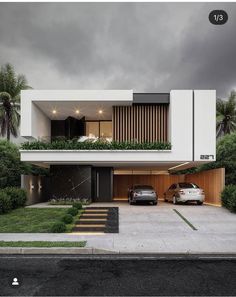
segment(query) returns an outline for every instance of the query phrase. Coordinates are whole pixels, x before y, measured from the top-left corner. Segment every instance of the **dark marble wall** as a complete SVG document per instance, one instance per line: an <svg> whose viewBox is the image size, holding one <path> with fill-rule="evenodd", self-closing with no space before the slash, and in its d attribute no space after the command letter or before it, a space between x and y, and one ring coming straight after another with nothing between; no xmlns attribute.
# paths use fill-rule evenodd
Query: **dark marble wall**
<svg viewBox="0 0 236 297"><path fill-rule="evenodd" d="M92 188L91 184L92 180L91 181L92 170L91 166L71 165L50 165L51 181L51 189L50 198L74 198L87 199L92 200Z"/></svg>

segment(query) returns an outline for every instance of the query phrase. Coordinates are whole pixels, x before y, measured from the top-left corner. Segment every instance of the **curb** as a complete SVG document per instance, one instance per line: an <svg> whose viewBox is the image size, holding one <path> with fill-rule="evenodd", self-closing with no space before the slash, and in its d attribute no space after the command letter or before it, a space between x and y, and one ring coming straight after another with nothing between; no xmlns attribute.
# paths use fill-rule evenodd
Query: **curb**
<svg viewBox="0 0 236 297"><path fill-rule="evenodd" d="M62 247L53 248L41 248L29 247L25 248L17 247L1 247L0 250L0 255L5 254L19 254L23 255L30 254L49 254L64 255L62 254L69 255L77 255L82 254L86 255L101 254L117 254L117 252L113 251L100 249L92 248L78 248L70 247L66 248Z"/></svg>
<svg viewBox="0 0 236 297"><path fill-rule="evenodd" d="M70 247L66 248L62 247L43 248L25 247L27 248L15 247L0 247L0 255L63 255L79 255L104 257L108 257L112 255L117 259L121 258L132 259L143 259L147 258L152 259L152 258L167 259L201 259L219 259L227 258L236 259L236 252L223 253L219 252L197 252L191 251L179 253L173 252L137 252L126 252L116 251L94 248L80 248Z"/></svg>

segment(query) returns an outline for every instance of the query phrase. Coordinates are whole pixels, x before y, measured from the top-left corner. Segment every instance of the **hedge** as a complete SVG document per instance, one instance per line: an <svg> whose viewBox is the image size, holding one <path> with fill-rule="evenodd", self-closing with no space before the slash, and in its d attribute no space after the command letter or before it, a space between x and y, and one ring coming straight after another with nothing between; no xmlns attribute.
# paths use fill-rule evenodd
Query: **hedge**
<svg viewBox="0 0 236 297"><path fill-rule="evenodd" d="M12 208L12 206L10 198L4 191L0 191L0 214L3 214L9 212Z"/></svg>
<svg viewBox="0 0 236 297"><path fill-rule="evenodd" d="M74 207L72 207L68 209L67 213L73 216L76 216L78 213L78 209Z"/></svg>
<svg viewBox="0 0 236 297"><path fill-rule="evenodd" d="M236 185L226 185L224 189L221 194L221 197L222 205L228 209L233 212L236 212Z"/></svg>
<svg viewBox="0 0 236 297"><path fill-rule="evenodd" d="M15 209L20 207L24 207L26 203L27 199L26 191L24 189L11 187L8 187L2 190L10 197L10 198L12 206L12 209Z"/></svg>
<svg viewBox="0 0 236 297"><path fill-rule="evenodd" d="M51 227L51 232L54 233L62 233L66 231L66 224L64 222L58 221L59 222L55 222Z"/></svg>
<svg viewBox="0 0 236 297"><path fill-rule="evenodd" d="M27 195L25 190L19 188L9 187L0 190L0 214L6 213L12 210L20 207L24 207L27 199Z"/></svg>
<svg viewBox="0 0 236 297"><path fill-rule="evenodd" d="M35 141L33 142L26 142L21 145L21 149L26 150L170 150L172 145L168 142L152 142L154 143L146 142L141 143L135 142L118 142L114 141L110 142L99 140L95 142L88 141L80 142L76 139L71 140L57 140L50 142Z"/></svg>

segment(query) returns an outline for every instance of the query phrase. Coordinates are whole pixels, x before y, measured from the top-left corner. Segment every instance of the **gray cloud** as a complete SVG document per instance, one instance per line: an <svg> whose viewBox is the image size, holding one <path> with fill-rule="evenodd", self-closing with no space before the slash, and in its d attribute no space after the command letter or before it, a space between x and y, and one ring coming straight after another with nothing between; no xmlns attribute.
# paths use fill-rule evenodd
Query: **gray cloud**
<svg viewBox="0 0 236 297"><path fill-rule="evenodd" d="M106 88L119 89L126 88L141 92L146 91L164 92L176 88L208 88L217 89L217 95L226 97L228 92L236 86L236 60L234 56L236 48L235 30L236 26L236 3L230 3L127 3L4 3L0 3L0 65L9 61L15 65L17 72L25 73L32 87L40 89L87 89ZM208 15L211 10L220 8L227 11L229 15L229 21L223 26L212 26L208 20Z"/></svg>

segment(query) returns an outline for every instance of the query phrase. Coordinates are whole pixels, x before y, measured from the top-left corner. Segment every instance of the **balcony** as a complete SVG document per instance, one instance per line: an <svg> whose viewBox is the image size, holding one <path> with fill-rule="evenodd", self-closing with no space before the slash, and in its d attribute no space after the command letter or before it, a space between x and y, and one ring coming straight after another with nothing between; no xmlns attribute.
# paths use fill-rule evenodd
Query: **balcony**
<svg viewBox="0 0 236 297"><path fill-rule="evenodd" d="M171 148L171 144L167 142L157 142L151 143L145 142L141 143L135 142L123 142L107 141L103 139L100 139L96 141L89 140L85 141L78 141L81 139L74 139L72 140L55 140L51 142L38 141L30 142L26 142L22 144L20 152L22 161L34 163L43 166L47 166L51 164L82 164L114 166L116 164L154 164L155 162L164 161L170 157Z"/></svg>

